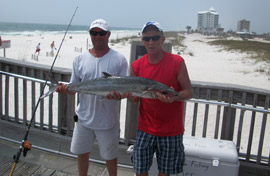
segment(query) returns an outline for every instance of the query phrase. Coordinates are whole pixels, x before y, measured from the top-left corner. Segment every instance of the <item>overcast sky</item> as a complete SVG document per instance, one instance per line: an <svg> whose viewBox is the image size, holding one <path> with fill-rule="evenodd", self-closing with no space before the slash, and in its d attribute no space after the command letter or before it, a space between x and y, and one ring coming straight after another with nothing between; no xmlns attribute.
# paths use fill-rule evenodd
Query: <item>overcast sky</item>
<svg viewBox="0 0 270 176"><path fill-rule="evenodd" d="M72 24L85 25L89 25L91 21L98 18L102 18L108 21L109 25L115 27L124 27L141 28L145 22L152 20L158 21L165 30L186 30L186 26L191 26L194 30L197 25L197 12L202 11L206 11L213 7L219 15L219 24L227 31L231 29L235 31L237 28L237 21L243 19L249 20L251 23L251 32L264 33L270 32L270 0L190 0L186 1L180 0L104 0L27 0L1 0L0 7L0 22L42 23L51 24L68 24L76 7L78 6L77 12Z"/></svg>

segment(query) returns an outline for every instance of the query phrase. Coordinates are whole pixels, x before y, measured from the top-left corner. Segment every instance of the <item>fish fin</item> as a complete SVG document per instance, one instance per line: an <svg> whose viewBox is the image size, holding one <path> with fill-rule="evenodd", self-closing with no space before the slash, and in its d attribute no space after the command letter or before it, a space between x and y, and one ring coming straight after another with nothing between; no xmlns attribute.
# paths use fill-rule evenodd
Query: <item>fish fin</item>
<svg viewBox="0 0 270 176"><path fill-rule="evenodd" d="M104 78L112 77L112 75L111 74L106 72L102 72L104 76Z"/></svg>

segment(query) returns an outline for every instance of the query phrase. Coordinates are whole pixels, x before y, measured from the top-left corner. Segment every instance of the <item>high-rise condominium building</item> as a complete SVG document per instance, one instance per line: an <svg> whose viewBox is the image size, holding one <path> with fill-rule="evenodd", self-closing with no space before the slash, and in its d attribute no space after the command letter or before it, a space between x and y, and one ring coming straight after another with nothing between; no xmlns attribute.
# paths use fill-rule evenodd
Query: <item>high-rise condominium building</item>
<svg viewBox="0 0 270 176"><path fill-rule="evenodd" d="M250 32L250 21L248 21L244 19L239 21L238 20L237 27L237 32Z"/></svg>
<svg viewBox="0 0 270 176"><path fill-rule="evenodd" d="M219 26L219 15L215 10L214 8L210 8L209 11L206 11L198 12L198 19L197 30L200 32L204 34L209 34L216 33Z"/></svg>

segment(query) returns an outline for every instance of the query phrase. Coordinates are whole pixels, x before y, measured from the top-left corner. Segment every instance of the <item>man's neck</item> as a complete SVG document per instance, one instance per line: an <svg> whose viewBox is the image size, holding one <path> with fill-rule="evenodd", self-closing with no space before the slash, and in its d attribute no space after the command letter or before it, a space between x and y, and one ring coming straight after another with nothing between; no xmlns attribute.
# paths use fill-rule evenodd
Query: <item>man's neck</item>
<svg viewBox="0 0 270 176"><path fill-rule="evenodd" d="M105 48L100 49L98 48L93 48L88 51L95 57L101 57L105 55L110 49L111 48L107 47Z"/></svg>
<svg viewBox="0 0 270 176"><path fill-rule="evenodd" d="M162 49L161 51L156 53L150 54L148 54L148 59L149 63L154 64L155 64L161 61L164 55L164 53Z"/></svg>

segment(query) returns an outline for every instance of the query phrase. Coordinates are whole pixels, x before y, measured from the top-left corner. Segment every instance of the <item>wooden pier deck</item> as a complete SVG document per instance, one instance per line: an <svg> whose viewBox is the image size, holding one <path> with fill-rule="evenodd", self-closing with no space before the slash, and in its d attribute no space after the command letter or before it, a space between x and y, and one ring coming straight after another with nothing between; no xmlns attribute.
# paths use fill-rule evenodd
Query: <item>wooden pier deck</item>
<svg viewBox="0 0 270 176"><path fill-rule="evenodd" d="M21 155L20 161L17 164L13 176L74 176L78 175L77 162L75 158L55 154L36 149L31 149L25 158ZM13 160L12 156L15 154L18 149L18 145L14 145L13 143L6 141L0 139L0 176L8 176L11 170L13 164ZM95 163L90 161L89 166L88 176L108 176L107 170L104 164ZM133 172L132 169L118 167L118 176L133 176Z"/></svg>
<svg viewBox="0 0 270 176"><path fill-rule="evenodd" d="M58 135L51 134L38 129L32 128L29 134L28 142L32 144L32 149L28 152L26 158L21 154L20 160L16 166L16 169L13 176L74 176L78 175L77 163L77 159L73 157L69 150L70 146L70 142L71 138L62 137ZM0 123L0 176L8 176L11 170L13 162L13 156L18 152L20 144L18 143L14 143L14 141L20 142L26 130L26 128L21 125L12 124L1 120ZM89 164L88 176L108 176L107 170L103 160L100 158L98 148L96 143L94 146L94 150L89 157L95 161L90 161ZM131 166L130 155L126 153L126 147L120 146L119 149L119 155L118 161L119 165L118 170L118 176L134 176L133 171ZM55 152L45 151L42 148L50 150ZM2 138L13 140L11 141L7 141ZM36 148L39 146L42 147L41 149Z"/></svg>
<svg viewBox="0 0 270 176"><path fill-rule="evenodd" d="M20 175L25 176L23 175L41 176L60 176L58 175L65 176L76 176L73 174L62 172L52 169L47 168L43 166L29 163L21 161L22 162L19 162L13 175L15 176ZM4 156L0 156L0 175L9 175L9 174L11 170L13 160L10 158Z"/></svg>

